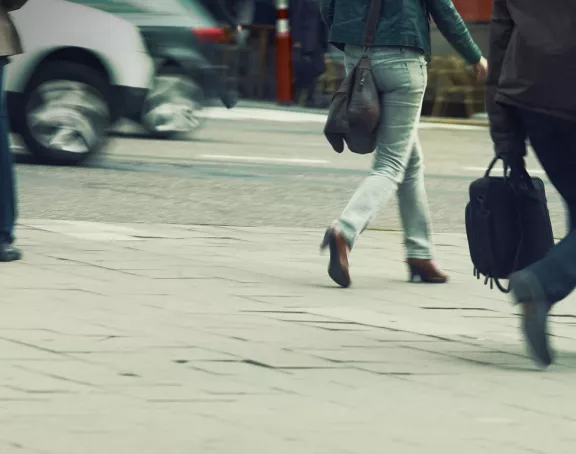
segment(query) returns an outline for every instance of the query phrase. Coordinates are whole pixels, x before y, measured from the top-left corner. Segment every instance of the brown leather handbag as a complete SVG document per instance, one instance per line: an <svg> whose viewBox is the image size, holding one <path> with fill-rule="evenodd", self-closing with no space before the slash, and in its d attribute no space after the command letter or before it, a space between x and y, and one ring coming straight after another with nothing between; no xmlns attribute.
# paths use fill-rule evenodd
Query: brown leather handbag
<svg viewBox="0 0 576 454"><path fill-rule="evenodd" d="M368 50L373 44L383 0L372 0L370 5L363 42L364 52L357 64L347 75L337 92L333 96L324 130L325 136L335 151L339 153L344 152L344 142L352 152L359 154L367 154L372 152L376 149L378 128L381 121L381 113L380 96L372 69Z"/></svg>

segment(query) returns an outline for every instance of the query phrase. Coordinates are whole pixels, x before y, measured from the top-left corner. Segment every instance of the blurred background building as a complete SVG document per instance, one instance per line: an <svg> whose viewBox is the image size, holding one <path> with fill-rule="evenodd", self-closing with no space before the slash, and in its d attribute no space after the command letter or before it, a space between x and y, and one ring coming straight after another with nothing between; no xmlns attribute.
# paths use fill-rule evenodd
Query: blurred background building
<svg viewBox="0 0 576 454"><path fill-rule="evenodd" d="M75 3L105 11L123 19L138 28L154 63L155 79L146 96L127 118L143 127L152 137L165 138L192 133L201 128L205 120L202 111L205 106L223 105L231 109L239 99L246 101L277 102L279 92L286 93L277 86L278 74L287 74L287 64L277 70L277 62L292 60L292 76L298 76L301 83L293 87L293 102L305 108L325 108L344 77L343 54L327 43L327 31L315 9L303 12L301 0L69 0ZM484 86L476 82L474 71L456 54L432 23L433 57L428 67L429 79L423 110L425 116L471 118L484 115ZM492 0L453 0L479 46L487 54L488 31ZM301 39L308 52L293 50L280 56L277 51L277 12L280 7L287 8L293 44ZM310 30L310 19L318 23L313 37L303 38L302 29ZM314 73L312 80L300 77L308 70ZM98 147L88 148L85 155L91 154ZM289 85L290 77L284 77L284 87ZM50 150L62 155L62 150Z"/></svg>
<svg viewBox="0 0 576 454"><path fill-rule="evenodd" d="M433 58L429 66L429 84L422 113L427 115L471 118L484 112L484 90L482 85L477 83L471 70L446 41L436 27L432 23ZM252 99L273 101L276 95L275 60L275 38L276 4L275 0L253 0L253 18L251 22L243 24L248 36L242 51L242 65L232 68L238 76L240 96L244 99ZM472 35L480 47L486 54L488 50L488 32L492 0L453 0L456 7L467 24ZM326 56L326 71L318 80L316 90L318 99L329 98L343 78L344 71L341 53L330 46ZM228 14L220 14L218 18L224 26L227 22L226 17L238 17L233 5L243 3L239 1L229 3ZM211 6L211 10L216 12L218 0L202 0ZM225 4L227 0L222 0L220 4ZM304 100L294 100L300 102L304 105Z"/></svg>
<svg viewBox="0 0 576 454"><path fill-rule="evenodd" d="M277 0L73 0L121 15L139 26L157 59L164 83L173 85L175 79L179 81L180 92L170 90L171 96L156 97L144 124L158 135L163 134L163 128L174 130L177 123L183 125L181 129L193 129L198 122L193 114L205 99L222 99L226 105L233 105L237 96L242 100L275 101L277 96L276 58L276 32ZM484 90L482 85L477 83L471 70L446 41L432 23L433 58L429 66L429 82L422 114L433 116L470 118L484 113ZM344 77L343 55L332 46L328 46L325 57L326 70L317 78L313 104L304 92L294 102L307 107L324 107ZM491 11L491 0L453 0L479 46L486 54L488 45L488 27ZM191 103L186 104L182 95L183 87L194 95ZM176 112L179 105L182 113L179 118L169 118L164 112ZM185 46L196 47L193 58L189 51L183 52ZM292 31L297 29L296 19L290 14ZM190 55L184 63L179 56L185 53ZM284 1L291 6L298 4L297 0ZM294 66L301 64L294 53ZM158 83L158 92L167 93ZM177 48L170 57L170 47ZM210 71L202 69L208 67L212 67Z"/></svg>

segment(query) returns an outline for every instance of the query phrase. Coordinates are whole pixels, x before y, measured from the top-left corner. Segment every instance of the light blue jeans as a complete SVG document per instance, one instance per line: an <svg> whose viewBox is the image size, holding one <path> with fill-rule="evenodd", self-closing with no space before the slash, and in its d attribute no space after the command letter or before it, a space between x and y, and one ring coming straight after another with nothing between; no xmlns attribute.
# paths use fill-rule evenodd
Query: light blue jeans
<svg viewBox="0 0 576 454"><path fill-rule="evenodd" d="M374 74L381 95L382 111L382 119L371 173L360 185L339 218L335 223L351 247L375 215L380 205L386 202L397 192L401 220L403 226L407 258L432 259L431 230L430 219L424 182L424 171L422 151L417 131L427 81L426 60L423 54L409 48L389 47L376 47L369 50ZM362 55L362 48L354 46L346 46L345 54L347 71L351 70Z"/></svg>

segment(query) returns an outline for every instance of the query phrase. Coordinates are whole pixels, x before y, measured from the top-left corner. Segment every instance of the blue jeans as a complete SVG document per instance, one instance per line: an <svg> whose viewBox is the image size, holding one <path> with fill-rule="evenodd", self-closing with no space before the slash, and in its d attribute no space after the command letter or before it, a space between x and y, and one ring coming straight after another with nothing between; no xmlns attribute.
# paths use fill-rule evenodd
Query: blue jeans
<svg viewBox="0 0 576 454"><path fill-rule="evenodd" d="M569 218L569 234L551 250L545 258L527 268L538 281L548 300L547 302L553 304L567 297L576 287L576 137L576 122L572 122L551 116L526 110L519 110L531 144L542 166L551 182L565 201Z"/></svg>
<svg viewBox="0 0 576 454"><path fill-rule="evenodd" d="M424 171L422 151L417 132L427 80L426 60L423 54L407 48L389 47L375 47L370 50L371 61L378 88L381 93L382 119L379 129L378 144L375 152L371 174L362 182L339 218L335 223L351 247L376 214L380 205L386 202L397 192L401 220L403 226L407 257L426 259L432 258L431 225L424 182ZM351 70L362 55L362 47L346 46L345 54L347 71Z"/></svg>
<svg viewBox="0 0 576 454"><path fill-rule="evenodd" d="M9 126L3 84L5 68L9 60L5 57L0 57L0 142L0 243L12 243L14 239L13 235L15 222L17 213L16 208L15 180L13 169L13 158L9 143Z"/></svg>

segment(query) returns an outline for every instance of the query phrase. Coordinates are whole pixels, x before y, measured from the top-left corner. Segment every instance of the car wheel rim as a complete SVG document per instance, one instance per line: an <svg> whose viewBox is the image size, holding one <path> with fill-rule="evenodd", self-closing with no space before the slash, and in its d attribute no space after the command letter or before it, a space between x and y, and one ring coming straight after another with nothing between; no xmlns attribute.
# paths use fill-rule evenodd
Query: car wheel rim
<svg viewBox="0 0 576 454"><path fill-rule="evenodd" d="M176 132L187 133L192 132L200 128L203 122L200 113L203 107L203 96L201 88L191 80L180 76L160 76L156 78L154 86L147 99L143 118L143 122L149 130L159 133L166 132Z"/></svg>
<svg viewBox="0 0 576 454"><path fill-rule="evenodd" d="M44 147L53 150L74 153L88 153L101 141L110 120L110 109L100 93L89 85L79 82L63 80L45 82L38 86L31 94L27 107L27 121L28 127L34 139Z"/></svg>

